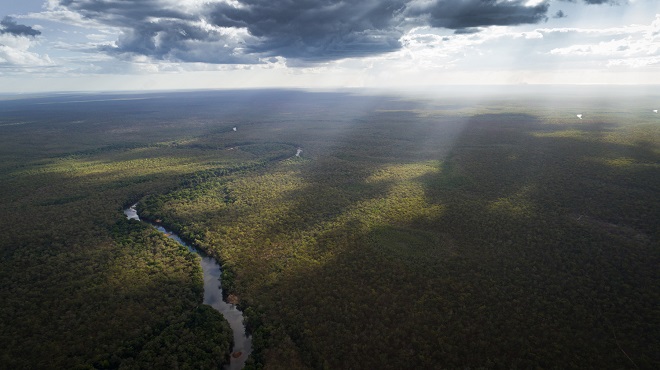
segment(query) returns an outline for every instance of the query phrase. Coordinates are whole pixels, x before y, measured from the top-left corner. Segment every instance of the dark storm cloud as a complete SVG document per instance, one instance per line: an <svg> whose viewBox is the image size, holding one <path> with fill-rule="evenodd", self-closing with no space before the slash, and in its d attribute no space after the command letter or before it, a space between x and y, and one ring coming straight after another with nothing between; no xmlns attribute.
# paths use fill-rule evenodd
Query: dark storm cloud
<svg viewBox="0 0 660 370"><path fill-rule="evenodd" d="M458 0L454 1L444 0L429 3L409 8L408 14L415 16L428 16L430 26L454 29L461 29L485 26L503 26L536 23L547 20L546 14L550 4L546 1L534 6L525 6L526 0L501 1L495 0Z"/></svg>
<svg viewBox="0 0 660 370"><path fill-rule="evenodd" d="M201 7L193 14L162 0L109 1L105 0L60 0L60 4L86 18L95 20L104 24L121 28L123 33L114 46L104 46L102 50L108 53L128 56L143 55L158 59L190 62L227 63L257 63L259 59L281 56L291 60L314 62L373 55L394 51L401 48L400 37L412 26L427 26L450 29L458 33L474 33L485 27L538 23L546 20L549 0L534 6L525 6L526 0L264 0L239 0L240 6L214 2ZM204 22L224 29L220 30L202 26Z"/></svg>
<svg viewBox="0 0 660 370"><path fill-rule="evenodd" d="M255 63L257 59L249 57L241 57L233 55L234 48L228 45L224 46L221 42L222 38L216 34L191 23L175 19L141 23L131 28L126 29L117 41L115 46L102 46L101 50L110 54L127 56L144 55L163 60L170 60L186 62L201 62L225 64L238 63Z"/></svg>
<svg viewBox="0 0 660 370"><path fill-rule="evenodd" d="M136 25L143 22L148 22L151 18L186 19L190 20L195 18L176 9L166 8L161 0L129 0L119 1L97 0L60 0L60 5L77 12L86 18L97 20L110 25L121 26L127 26Z"/></svg>
<svg viewBox="0 0 660 370"><path fill-rule="evenodd" d="M584 3L592 5L605 4L617 5L620 3L616 0L583 0L584 2Z"/></svg>
<svg viewBox="0 0 660 370"><path fill-rule="evenodd" d="M12 17L6 16L0 22L0 34L11 34L17 36L29 36L34 37L40 35L41 33L40 31L36 30L29 26L18 24Z"/></svg>
<svg viewBox="0 0 660 370"><path fill-rule="evenodd" d="M547 1L535 6L525 6L526 0L501 1L497 0L446 0L426 1L394 0L355 0L351 1L331 0L278 1L268 0L242 0L243 8L238 9L225 4L218 6L212 11L210 19L214 24L225 27L246 27L250 33L260 39L259 43L248 47L249 51L302 59L332 59L381 53L401 48L399 40L407 23L452 29L457 33L472 33L480 31L477 27L512 25L541 22L547 19L546 15L549 5Z"/></svg>
<svg viewBox="0 0 660 370"><path fill-rule="evenodd" d="M403 0L367 0L353 1L331 0L278 1L268 0L242 0L243 8L235 8L225 4L216 5L209 14L210 23L223 27L244 27L259 41L246 47L249 52L309 60L326 60L375 54L396 50L402 46L398 40L404 31L397 26L400 21L397 17L406 4Z"/></svg>
<svg viewBox="0 0 660 370"><path fill-rule="evenodd" d="M620 5L620 0L582 0L582 2L588 5L599 5L603 4L616 5ZM578 1L576 0L559 0L559 1L575 3ZM627 0L623 0L624 2Z"/></svg>
<svg viewBox="0 0 660 370"><path fill-rule="evenodd" d="M114 55L128 58L143 55L157 59L187 62L200 62L224 64L259 62L257 58L250 56L240 56L235 53L235 45L228 45L220 34L201 26L202 14L189 14L179 9L165 6L162 0L109 1L97 0L60 0L60 5L80 14L85 18L94 20L103 24L121 28L122 34L113 46L105 45L99 47L101 51Z"/></svg>

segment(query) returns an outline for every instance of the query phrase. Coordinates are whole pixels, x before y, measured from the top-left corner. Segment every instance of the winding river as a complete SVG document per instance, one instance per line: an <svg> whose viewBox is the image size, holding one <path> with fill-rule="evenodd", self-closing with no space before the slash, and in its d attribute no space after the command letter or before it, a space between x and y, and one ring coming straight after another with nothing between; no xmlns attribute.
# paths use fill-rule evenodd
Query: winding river
<svg viewBox="0 0 660 370"><path fill-rule="evenodd" d="M230 357L230 364L225 368L228 370L237 370L243 368L248 357L252 350L252 344L251 337L247 335L243 321L243 313L233 304L223 301L222 289L220 280L221 274L221 268L218 262L201 251L184 242L178 235L160 225L148 222L154 227L167 236L172 239L183 245L192 252L198 254L201 258L201 266L203 270L204 286L204 294L203 303L211 306L223 315L230 325L233 333L234 345L233 351ZM140 220L136 210L136 204L125 209L124 213L128 219Z"/></svg>

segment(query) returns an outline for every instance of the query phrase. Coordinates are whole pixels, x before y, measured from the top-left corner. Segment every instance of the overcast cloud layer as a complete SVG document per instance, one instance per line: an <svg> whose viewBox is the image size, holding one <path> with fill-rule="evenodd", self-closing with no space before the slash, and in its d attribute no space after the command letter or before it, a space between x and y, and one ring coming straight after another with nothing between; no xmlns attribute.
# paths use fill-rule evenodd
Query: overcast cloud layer
<svg viewBox="0 0 660 370"><path fill-rule="evenodd" d="M111 54L128 57L139 55L164 60L213 63L257 63L267 57L281 57L306 61L324 61L380 54L401 49L401 37L412 27L426 26L455 30L457 34L478 32L483 27L542 23L548 19L549 0L532 1L526 0L260 0L243 0L203 2L160 0L149 0L113 2L98 0L60 0L58 4L52 4L51 8L73 12L104 25L121 28L122 36L112 45L103 46L101 50ZM600 0L586 0L587 3L600 3Z"/></svg>
<svg viewBox="0 0 660 370"><path fill-rule="evenodd" d="M23 0L5 3L0 8L0 86L0 90L14 83L55 88L54 79L74 81L85 89L90 85L87 81L94 76L94 88L102 89L119 84L150 88L238 86L368 86L417 84L482 83L660 83L660 1L656 0L120 0Z"/></svg>

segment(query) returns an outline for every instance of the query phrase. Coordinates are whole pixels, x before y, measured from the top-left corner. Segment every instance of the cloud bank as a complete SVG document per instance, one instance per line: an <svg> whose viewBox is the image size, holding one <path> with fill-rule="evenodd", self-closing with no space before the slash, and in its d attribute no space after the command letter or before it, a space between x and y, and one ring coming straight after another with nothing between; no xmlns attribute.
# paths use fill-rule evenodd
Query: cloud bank
<svg viewBox="0 0 660 370"><path fill-rule="evenodd" d="M119 29L122 35L112 44L100 47L103 52L128 59L146 57L158 60L223 64L247 64L260 63L273 57L281 57L302 62L322 62L348 58L376 55L401 50L401 37L412 28L421 26L452 30L459 34L474 33L491 26L503 26L540 23L548 19L549 0L280 0L147 0L123 1L91 0L50 0L50 10L78 14L80 18Z"/></svg>

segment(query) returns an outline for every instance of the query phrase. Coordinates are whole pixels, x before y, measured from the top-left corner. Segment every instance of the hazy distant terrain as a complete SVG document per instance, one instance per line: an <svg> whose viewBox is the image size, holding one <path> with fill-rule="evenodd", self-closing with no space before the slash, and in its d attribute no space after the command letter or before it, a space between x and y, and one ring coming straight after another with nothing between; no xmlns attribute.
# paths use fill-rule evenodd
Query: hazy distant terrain
<svg viewBox="0 0 660 370"><path fill-rule="evenodd" d="M239 299L253 336L254 351L247 368L660 368L660 218L660 114L660 92L629 91L583 94L587 90L544 91L445 91L431 96L378 94L360 91L310 92L287 90L204 91L119 94L67 94L0 98L0 256L0 368L217 368L227 359L231 335L222 318L202 304L201 270L194 255L146 226L124 220L122 207L140 200L140 213L158 219L224 263L223 287Z"/></svg>

